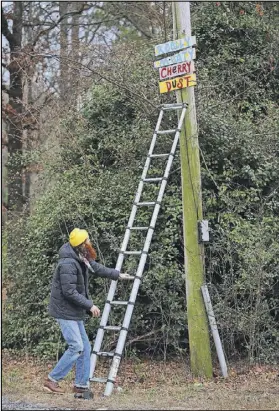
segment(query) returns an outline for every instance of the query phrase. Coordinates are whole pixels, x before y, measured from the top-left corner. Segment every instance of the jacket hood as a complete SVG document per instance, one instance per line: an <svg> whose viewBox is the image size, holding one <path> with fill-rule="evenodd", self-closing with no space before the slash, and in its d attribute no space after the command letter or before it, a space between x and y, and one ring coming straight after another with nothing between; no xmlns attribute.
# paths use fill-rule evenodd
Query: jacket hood
<svg viewBox="0 0 279 411"><path fill-rule="evenodd" d="M80 261L79 257L78 256L74 250L69 243L66 243L60 248L59 253L59 258L70 258L75 259L79 261Z"/></svg>

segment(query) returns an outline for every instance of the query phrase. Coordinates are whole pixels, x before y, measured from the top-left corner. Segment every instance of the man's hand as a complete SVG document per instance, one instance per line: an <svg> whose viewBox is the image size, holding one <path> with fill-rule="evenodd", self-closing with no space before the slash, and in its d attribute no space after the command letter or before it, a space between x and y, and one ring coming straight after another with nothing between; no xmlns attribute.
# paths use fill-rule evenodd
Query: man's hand
<svg viewBox="0 0 279 411"><path fill-rule="evenodd" d="M134 276L131 275L127 273L120 273L119 275L119 279L126 280L130 280L134 279Z"/></svg>
<svg viewBox="0 0 279 411"><path fill-rule="evenodd" d="M100 315L100 310L97 306L93 305L90 310L90 313L91 311L93 317L99 317Z"/></svg>

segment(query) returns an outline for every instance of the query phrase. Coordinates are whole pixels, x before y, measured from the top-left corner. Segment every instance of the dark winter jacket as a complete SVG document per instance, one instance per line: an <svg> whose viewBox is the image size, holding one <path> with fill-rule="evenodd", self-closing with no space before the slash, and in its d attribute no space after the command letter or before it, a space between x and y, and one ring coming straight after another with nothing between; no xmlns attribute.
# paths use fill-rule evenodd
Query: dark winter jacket
<svg viewBox="0 0 279 411"><path fill-rule="evenodd" d="M61 247L59 251L59 260L53 277L52 284L49 307L49 313L52 317L69 320L84 320L87 312L90 310L93 305L93 301L89 299L88 290L88 269L85 263L81 261L78 255L68 242ZM117 281L119 273L117 270L108 268L95 262L94 260L90 260L90 264L93 270L95 271L91 273L101 277L107 277Z"/></svg>

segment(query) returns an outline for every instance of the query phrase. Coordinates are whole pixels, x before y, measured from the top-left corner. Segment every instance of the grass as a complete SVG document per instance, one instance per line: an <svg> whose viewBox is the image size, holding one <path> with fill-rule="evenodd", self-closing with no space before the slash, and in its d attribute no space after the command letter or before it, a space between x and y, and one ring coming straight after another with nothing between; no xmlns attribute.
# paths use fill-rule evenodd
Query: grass
<svg viewBox="0 0 279 411"><path fill-rule="evenodd" d="M240 363L229 366L229 376L226 380L219 376L211 380L192 379L186 360L164 362L156 361L142 361L122 360L117 385L112 395L106 398L102 397L104 384L92 384L95 395L94 400L85 401L74 399L71 390L74 377L73 370L60 385L67 391L63 396L56 396L45 393L42 387L43 382L54 363L40 361L34 358L20 358L3 351L2 356L2 395L6 395L9 399L41 404L61 408L65 407L78 410L86 409L127 410L208 410L239 410L243 409L266 410L279 410L279 405L278 366L262 366L256 365L252 367Z"/></svg>

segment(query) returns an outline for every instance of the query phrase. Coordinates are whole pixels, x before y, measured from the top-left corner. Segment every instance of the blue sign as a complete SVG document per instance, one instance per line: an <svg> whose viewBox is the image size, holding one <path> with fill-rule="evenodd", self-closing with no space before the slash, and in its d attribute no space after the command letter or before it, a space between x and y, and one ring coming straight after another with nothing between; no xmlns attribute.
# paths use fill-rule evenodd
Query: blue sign
<svg viewBox="0 0 279 411"><path fill-rule="evenodd" d="M171 52L177 51L185 48L190 47L196 44L196 36L188 36L183 38L175 40L160 44L155 46L155 56L157 56Z"/></svg>
<svg viewBox="0 0 279 411"><path fill-rule="evenodd" d="M183 51L174 55L154 62L154 68L159 68L161 67L184 62L193 60L196 57L195 48L190 47Z"/></svg>

